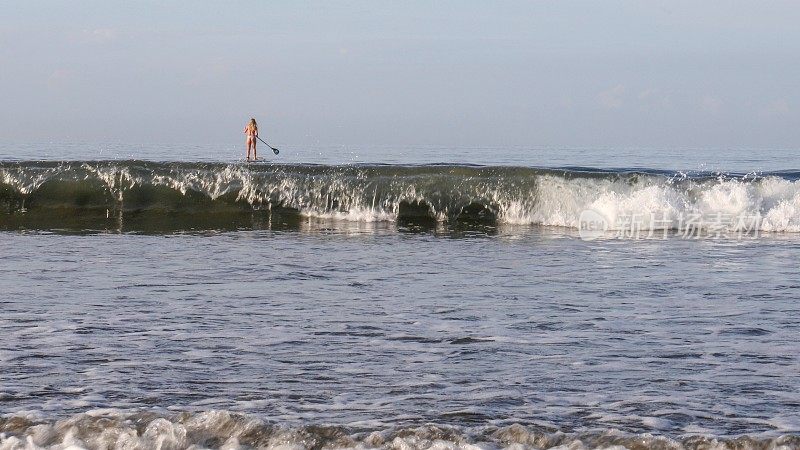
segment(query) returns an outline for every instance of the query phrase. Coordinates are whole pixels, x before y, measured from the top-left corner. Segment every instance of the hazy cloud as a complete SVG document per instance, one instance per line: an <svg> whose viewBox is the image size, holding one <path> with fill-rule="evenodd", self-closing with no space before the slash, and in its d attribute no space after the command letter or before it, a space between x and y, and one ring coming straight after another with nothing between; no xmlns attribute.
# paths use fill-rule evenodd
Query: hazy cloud
<svg viewBox="0 0 800 450"><path fill-rule="evenodd" d="M625 94L625 87L620 84L601 92L597 96L597 100L600 105L608 109L616 109L622 106L623 102L622 96Z"/></svg>
<svg viewBox="0 0 800 450"><path fill-rule="evenodd" d="M93 29L85 29L81 31L79 39L80 41L90 43L101 44L114 41L118 38L119 34L118 30L113 28L97 28Z"/></svg>
<svg viewBox="0 0 800 450"><path fill-rule="evenodd" d="M790 109L788 101L785 99L776 99L763 107L760 112L762 116L770 117L781 116L789 113Z"/></svg>
<svg viewBox="0 0 800 450"><path fill-rule="evenodd" d="M651 88L639 92L637 98L641 103L643 108L648 109L659 107L667 107L671 105L671 101L670 96L664 93L659 89L655 88Z"/></svg>
<svg viewBox="0 0 800 450"><path fill-rule="evenodd" d="M75 79L75 72L72 70L63 68L59 68L52 72L48 78L47 83L48 87L54 89L63 87Z"/></svg>
<svg viewBox="0 0 800 450"><path fill-rule="evenodd" d="M708 113L716 114L720 111L723 104L722 100L713 96L709 95L704 95L700 100L700 109Z"/></svg>
<svg viewBox="0 0 800 450"><path fill-rule="evenodd" d="M196 87L212 84L215 82L226 79L229 75L231 69L230 65L219 62L215 62L200 66L195 71L193 76L186 81L187 86Z"/></svg>

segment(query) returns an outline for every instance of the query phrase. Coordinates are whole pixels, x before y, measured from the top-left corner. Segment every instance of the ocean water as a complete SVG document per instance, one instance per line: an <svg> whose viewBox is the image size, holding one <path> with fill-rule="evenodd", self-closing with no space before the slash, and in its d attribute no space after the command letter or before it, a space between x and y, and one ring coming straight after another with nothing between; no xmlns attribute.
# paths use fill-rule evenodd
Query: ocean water
<svg viewBox="0 0 800 450"><path fill-rule="evenodd" d="M282 146L280 155L258 164L243 163L238 146L8 144L0 148L0 448L704 448L800 448L800 268L800 153L791 150L691 149L587 149ZM602 231L586 228L587 218L601 218Z"/></svg>

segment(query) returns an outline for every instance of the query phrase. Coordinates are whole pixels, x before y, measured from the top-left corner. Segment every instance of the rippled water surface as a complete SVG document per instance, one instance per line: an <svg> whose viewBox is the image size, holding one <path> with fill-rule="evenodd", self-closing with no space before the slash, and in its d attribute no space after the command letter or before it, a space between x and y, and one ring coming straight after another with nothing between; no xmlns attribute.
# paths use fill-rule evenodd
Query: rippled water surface
<svg viewBox="0 0 800 450"><path fill-rule="evenodd" d="M605 427L634 431L729 434L797 432L800 372L797 348L799 283L796 263L800 242L777 238L747 242L671 241L582 241L573 236L533 229L502 231L493 236L471 237L348 227L307 232L246 232L200 235L62 235L7 233L0 235L2 309L2 409L7 412L38 410L60 417L94 408L224 409L251 413L288 423L314 422L360 426L431 422L454 425L532 423L563 429Z"/></svg>
<svg viewBox="0 0 800 450"><path fill-rule="evenodd" d="M51 446L150 448L324 447L445 448L470 446L494 447L637 448L800 448L800 233L768 231L756 236L690 239L669 232L667 238L582 240L574 227L494 221L417 223L364 215L344 220L304 213L302 195L289 225L259 225L234 223L244 212L217 214L215 206L200 202L209 214L200 221L180 207L180 222L160 223L158 208L138 211L140 205L185 205L160 191L137 191L118 218L103 209L108 198L68 183L51 186L38 200L26 191L4 190L10 206L0 245L0 449ZM779 174L755 184L728 178L674 192L646 186L653 197L638 196L637 177L595 195L597 182L554 183L543 203L540 181L531 188L531 203L561 217L562 202L580 213L579 198L632 208L690 204L716 211L720 205L767 212L791 231L800 220L796 179ZM647 167L651 170L678 170L660 153L636 154L599 165L602 152L561 154L500 152L494 160L480 161L481 149L471 149L472 163L527 166ZM792 152L786 151L771 159L739 152L715 164L740 174L758 170L791 171ZM30 162L39 146L3 146L0 159ZM85 148L62 147L56 159L92 159ZM713 170L709 153L683 161L693 169ZM177 152L148 148L144 159L172 159ZM454 149L435 162L419 153L411 163L450 162L458 156ZM128 158L138 150L130 146L99 159ZM97 196L99 217L81 216ZM446 191L430 187L431 204ZM214 159L207 146L196 160ZM69 221L60 215L69 202ZM11 200L28 201L28 211ZM336 197L326 207L339 208Z"/></svg>
<svg viewBox="0 0 800 450"><path fill-rule="evenodd" d="M572 147L498 146L451 147L426 145L307 145L285 144L278 139L268 139L269 143L282 149L278 157L262 149L259 154L264 161L283 163L347 164L358 163L401 164L425 164L438 163L550 167L577 166L601 168L642 168L689 171L752 172L790 170L800 170L800 148L633 148L629 147L581 148ZM244 161L244 143L234 143L181 144L77 143L40 142L36 143L0 143L0 160L119 160L134 159L154 161L220 161L229 162Z"/></svg>

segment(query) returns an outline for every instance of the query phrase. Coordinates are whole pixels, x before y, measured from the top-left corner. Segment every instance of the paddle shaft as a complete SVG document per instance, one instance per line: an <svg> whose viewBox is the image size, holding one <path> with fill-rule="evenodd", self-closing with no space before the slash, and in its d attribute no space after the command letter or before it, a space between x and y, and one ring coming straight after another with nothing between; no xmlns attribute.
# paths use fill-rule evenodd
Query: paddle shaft
<svg viewBox="0 0 800 450"><path fill-rule="evenodd" d="M279 152L279 150L278 149L271 146L266 142L258 136L256 134L256 138L269 147L274 153L276 156Z"/></svg>

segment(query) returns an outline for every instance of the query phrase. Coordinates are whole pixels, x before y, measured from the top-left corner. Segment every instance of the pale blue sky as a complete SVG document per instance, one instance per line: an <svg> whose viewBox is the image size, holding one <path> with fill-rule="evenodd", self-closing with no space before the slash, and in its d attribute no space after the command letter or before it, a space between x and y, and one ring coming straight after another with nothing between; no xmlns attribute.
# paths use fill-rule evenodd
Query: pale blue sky
<svg viewBox="0 0 800 450"><path fill-rule="evenodd" d="M179 142L239 142L244 122L253 114L275 144L420 144L504 146L800 147L800 93L800 1L468 1L218 1L0 1L0 141Z"/></svg>

